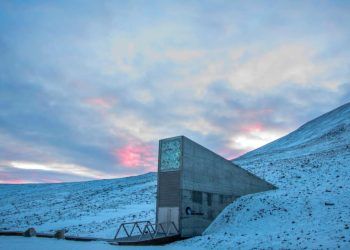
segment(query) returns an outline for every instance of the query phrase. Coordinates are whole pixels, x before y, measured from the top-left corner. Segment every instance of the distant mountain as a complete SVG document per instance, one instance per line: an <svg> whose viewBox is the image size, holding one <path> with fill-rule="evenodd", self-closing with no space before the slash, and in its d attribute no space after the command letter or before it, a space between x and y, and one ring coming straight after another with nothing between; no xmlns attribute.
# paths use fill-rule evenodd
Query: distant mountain
<svg viewBox="0 0 350 250"><path fill-rule="evenodd" d="M176 244L226 249L270 249L301 249L305 248L318 249L334 248L350 249L350 107L348 103L307 123L288 135L244 155L234 160L235 163L265 179L278 187L276 190L242 197L234 202L224 210L205 232L204 236L195 238Z"/></svg>

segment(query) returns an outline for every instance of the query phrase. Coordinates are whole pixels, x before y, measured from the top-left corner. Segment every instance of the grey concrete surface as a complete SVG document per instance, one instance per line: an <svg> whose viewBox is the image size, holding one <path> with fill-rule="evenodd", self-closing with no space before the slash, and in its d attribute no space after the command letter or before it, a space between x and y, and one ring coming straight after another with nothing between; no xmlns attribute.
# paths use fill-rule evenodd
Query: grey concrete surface
<svg viewBox="0 0 350 250"><path fill-rule="evenodd" d="M182 237L188 237L200 235L222 210L240 196L275 189L273 185L261 179L206 148L191 140L184 136L169 138L160 141L159 146L158 178L157 199L157 222L163 222L167 220L173 220L179 228L180 233Z"/></svg>

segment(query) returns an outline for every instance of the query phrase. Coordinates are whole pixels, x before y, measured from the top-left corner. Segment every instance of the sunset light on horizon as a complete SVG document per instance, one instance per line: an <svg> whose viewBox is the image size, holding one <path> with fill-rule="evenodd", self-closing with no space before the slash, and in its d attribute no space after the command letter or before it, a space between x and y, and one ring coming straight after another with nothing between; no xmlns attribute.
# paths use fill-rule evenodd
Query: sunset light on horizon
<svg viewBox="0 0 350 250"><path fill-rule="evenodd" d="M158 141L163 138L184 135L228 159L232 159L288 134L306 122L350 100L350 52L348 48L350 43L350 2L340 1L155 1L151 4L147 1L0 1L0 183L53 183L115 178L157 171Z"/></svg>

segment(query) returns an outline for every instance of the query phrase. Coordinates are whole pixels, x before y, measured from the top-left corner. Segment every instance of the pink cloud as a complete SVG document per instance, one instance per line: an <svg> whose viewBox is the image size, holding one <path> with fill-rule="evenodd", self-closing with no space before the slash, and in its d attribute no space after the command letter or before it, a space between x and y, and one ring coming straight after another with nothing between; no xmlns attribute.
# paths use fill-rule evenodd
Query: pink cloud
<svg viewBox="0 0 350 250"><path fill-rule="evenodd" d="M228 147L226 148L222 148L218 150L218 154L224 157L229 160L235 159L236 158L248 152L248 150L242 150L234 149L234 150Z"/></svg>
<svg viewBox="0 0 350 250"><path fill-rule="evenodd" d="M97 97L95 98L90 98L85 100L85 104L86 103L91 106L101 108L107 109L112 107L113 102L112 100L108 98Z"/></svg>
<svg viewBox="0 0 350 250"><path fill-rule="evenodd" d="M20 184L31 183L26 180L18 179L7 179L3 181L0 180L0 183L9 184Z"/></svg>
<svg viewBox="0 0 350 250"><path fill-rule="evenodd" d="M263 124L259 123L254 123L252 124L243 125L242 127L242 130L245 132L250 132L248 133L255 132L259 132L263 130L264 128Z"/></svg>
<svg viewBox="0 0 350 250"><path fill-rule="evenodd" d="M156 153L154 148L150 145L145 145L139 144L135 145L133 144L129 144L121 148L119 148L115 150L115 154L118 159L118 161L121 165L126 167L135 169L140 168L147 168L145 169L150 170L154 171L157 163L157 159L155 155Z"/></svg>

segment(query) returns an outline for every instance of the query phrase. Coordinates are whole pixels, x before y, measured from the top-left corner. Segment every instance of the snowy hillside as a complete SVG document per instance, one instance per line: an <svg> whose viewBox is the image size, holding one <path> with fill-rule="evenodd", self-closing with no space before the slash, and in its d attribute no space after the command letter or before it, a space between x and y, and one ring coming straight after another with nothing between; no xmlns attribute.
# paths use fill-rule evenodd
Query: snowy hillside
<svg viewBox="0 0 350 250"><path fill-rule="evenodd" d="M322 116L307 123L295 131L284 137L247 154L233 161L277 186L278 190L242 197L226 208L205 232L204 236L198 237L175 244L197 246L204 246L209 248L246 249L254 248L263 249L269 248L278 249L298 249L307 248L318 249L335 248L350 249L350 108L350 104L346 104Z"/></svg>
<svg viewBox="0 0 350 250"><path fill-rule="evenodd" d="M174 247L181 247L221 249L298 249L307 248L318 249L335 248L350 249L350 104L347 104L309 122L290 134L234 160L234 162L277 186L277 190L241 197L225 209L211 225L202 236L174 243ZM120 179L74 183L27 185L0 185L0 230L23 230L33 225L38 231L47 232L64 228L72 235L91 236L112 238L120 222L150 219L155 220L156 173L144 175Z"/></svg>
<svg viewBox="0 0 350 250"><path fill-rule="evenodd" d="M288 158L310 154L314 152L319 153L323 151L338 150L344 149L344 146L349 145L350 121L350 102L305 124L298 129L288 135L283 137L260 148L252 151L248 153L236 160L240 162L245 159L251 159L248 161L262 157L267 158L271 156L279 158Z"/></svg>
<svg viewBox="0 0 350 250"><path fill-rule="evenodd" d="M118 179L56 184L0 185L0 230L25 230L30 227L34 227L38 232L51 232L60 229L66 229L68 235L91 236L107 238L112 238L121 222L126 222L145 219L154 220L155 214L156 173L148 173L148 174L132 177Z"/></svg>

